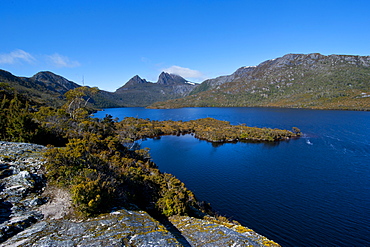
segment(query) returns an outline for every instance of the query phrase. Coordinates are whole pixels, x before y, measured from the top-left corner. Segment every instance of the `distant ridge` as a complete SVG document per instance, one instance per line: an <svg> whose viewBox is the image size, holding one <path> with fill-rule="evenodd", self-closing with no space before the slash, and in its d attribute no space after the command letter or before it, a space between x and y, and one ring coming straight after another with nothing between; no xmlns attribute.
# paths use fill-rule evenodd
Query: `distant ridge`
<svg viewBox="0 0 370 247"><path fill-rule="evenodd" d="M165 102L158 102L149 107L156 108L195 107L225 107L256 106L301 108L334 109L370 110L370 56L340 55L331 55L327 56L317 53L310 54L290 54L263 62L257 66L239 68L233 74L204 81L190 93L190 95L181 99L170 100Z"/></svg>

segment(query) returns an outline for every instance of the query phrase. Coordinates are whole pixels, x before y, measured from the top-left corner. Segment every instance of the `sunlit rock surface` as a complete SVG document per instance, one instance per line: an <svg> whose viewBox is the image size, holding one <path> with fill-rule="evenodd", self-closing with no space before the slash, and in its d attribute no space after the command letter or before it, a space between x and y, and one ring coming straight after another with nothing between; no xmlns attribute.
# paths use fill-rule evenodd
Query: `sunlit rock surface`
<svg viewBox="0 0 370 247"><path fill-rule="evenodd" d="M265 246L279 246L278 244L258 234L252 230L243 226L225 222L220 222L211 217L206 220L183 216L172 216L170 220L174 226L178 229L185 238L190 246Z"/></svg>
<svg viewBox="0 0 370 247"><path fill-rule="evenodd" d="M112 213L91 219L82 221L66 220L49 220L41 221L28 228L7 241L5 244L9 245L22 246L181 246L174 236L167 231L165 227L160 224L152 218L146 212L140 211L134 211L120 210Z"/></svg>

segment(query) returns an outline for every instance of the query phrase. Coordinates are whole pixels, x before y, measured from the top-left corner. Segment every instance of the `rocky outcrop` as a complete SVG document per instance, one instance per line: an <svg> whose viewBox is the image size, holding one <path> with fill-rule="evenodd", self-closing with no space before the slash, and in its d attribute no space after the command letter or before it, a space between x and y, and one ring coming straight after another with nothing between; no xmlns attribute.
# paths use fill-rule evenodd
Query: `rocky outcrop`
<svg viewBox="0 0 370 247"><path fill-rule="evenodd" d="M106 215L91 219L82 221L68 220L63 219L59 220L47 220L41 221L4 243L5 245L24 246L182 246L173 235L168 232L166 228L152 218L144 211L136 211L118 210Z"/></svg>
<svg viewBox="0 0 370 247"><path fill-rule="evenodd" d="M218 221L214 218L198 219L186 216L173 216L168 219L157 220L144 211L138 210L116 209L110 213L87 219L77 219L67 212L71 209L70 198L68 192L53 188L46 189L46 180L43 174L43 160L41 154L46 148L39 145L19 143L0 142L0 236L0 246L213 246L279 246L271 241L249 229L242 226Z"/></svg>
<svg viewBox="0 0 370 247"><path fill-rule="evenodd" d="M222 224L208 220L197 219L185 216L179 216L171 217L167 225L164 225L155 220L144 211L134 211L121 209L105 215L91 219L82 221L70 220L65 219L52 221L48 220L41 221L28 228L24 231L18 234L4 243L5 245L20 246L163 246L208 246L212 247L219 246L280 246L249 229L239 225L227 224Z"/></svg>

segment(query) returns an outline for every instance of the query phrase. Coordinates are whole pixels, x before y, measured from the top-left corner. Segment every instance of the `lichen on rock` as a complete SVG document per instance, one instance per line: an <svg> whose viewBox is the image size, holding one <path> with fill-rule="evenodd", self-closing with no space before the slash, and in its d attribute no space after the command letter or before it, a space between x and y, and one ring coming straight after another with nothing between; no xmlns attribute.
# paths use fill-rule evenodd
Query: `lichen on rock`
<svg viewBox="0 0 370 247"><path fill-rule="evenodd" d="M94 218L86 220L69 220L65 219L55 220L47 220L37 223L5 242L6 245L37 246L181 246L173 235L167 231L165 227L151 217L150 215L143 211L130 211L122 209L117 211Z"/></svg>
<svg viewBox="0 0 370 247"><path fill-rule="evenodd" d="M207 217L207 219L199 219L186 216L173 216L169 218L173 224L182 234L187 240L191 246L207 246L211 247L216 246L279 246L278 244L257 233L250 229L237 224L222 222L219 221L215 218L211 217Z"/></svg>

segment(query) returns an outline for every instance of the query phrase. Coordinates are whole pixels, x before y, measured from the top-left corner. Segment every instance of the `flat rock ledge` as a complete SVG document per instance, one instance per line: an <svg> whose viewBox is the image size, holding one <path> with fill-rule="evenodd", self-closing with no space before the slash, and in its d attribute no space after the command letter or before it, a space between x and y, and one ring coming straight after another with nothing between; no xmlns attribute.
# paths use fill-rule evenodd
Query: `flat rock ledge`
<svg viewBox="0 0 370 247"><path fill-rule="evenodd" d="M159 222L144 211L120 209L97 217L84 220L77 220L67 216L70 209L70 197L63 191L53 190L54 198L45 197L46 180L43 174L43 166L44 162L40 154L47 148L45 146L23 143L0 142L0 246L165 246L271 246L279 246L279 245L243 226L220 222L210 216L205 220L184 216L172 216L165 222Z"/></svg>

